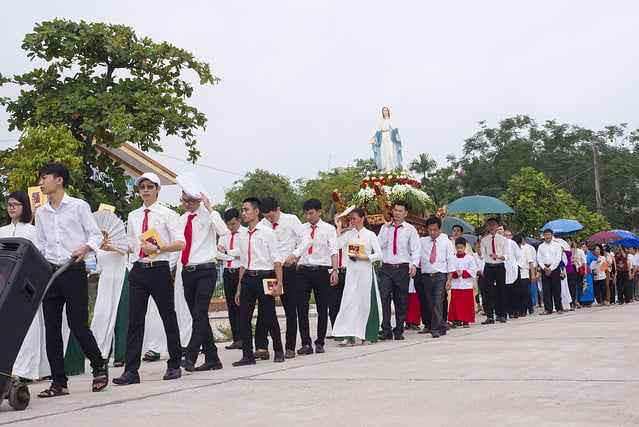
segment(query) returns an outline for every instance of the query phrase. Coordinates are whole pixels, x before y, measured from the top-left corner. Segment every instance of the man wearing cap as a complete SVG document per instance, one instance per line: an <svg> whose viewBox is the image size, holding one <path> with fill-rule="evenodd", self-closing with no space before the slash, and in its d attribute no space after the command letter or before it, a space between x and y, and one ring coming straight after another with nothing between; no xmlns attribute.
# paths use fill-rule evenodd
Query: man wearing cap
<svg viewBox="0 0 639 427"><path fill-rule="evenodd" d="M185 249L185 237L179 225L179 217L175 212L159 204L160 179L153 173L147 172L135 180L138 189L144 205L128 214L127 231L130 249L130 260L133 266L129 275L130 290L129 303L129 323L126 347L126 363L124 372L120 377L112 379L114 383L120 385L139 383L140 379L138 372L143 340L145 319L149 295L157 305L167 338L167 345L170 358L167 362L167 371L162 379L169 380L179 378L181 374L180 364L181 354L179 331L174 305L174 284L169 265L170 253ZM156 230L159 240L155 241L151 239L143 240L140 236L152 229Z"/></svg>
<svg viewBox="0 0 639 427"><path fill-rule="evenodd" d="M180 227L183 231L186 244L179 261L183 266L181 274L184 288L184 294L192 319L192 333L181 366L187 371L204 371L222 369L222 364L218 356L216 347L208 316L208 310L211 298L215 288L217 279L217 263L215 258L217 234L225 234L229 231L218 212L213 209L206 194L192 195L183 189L181 201L187 212L180 217ZM196 368L195 364L201 347L206 358L204 363Z"/></svg>

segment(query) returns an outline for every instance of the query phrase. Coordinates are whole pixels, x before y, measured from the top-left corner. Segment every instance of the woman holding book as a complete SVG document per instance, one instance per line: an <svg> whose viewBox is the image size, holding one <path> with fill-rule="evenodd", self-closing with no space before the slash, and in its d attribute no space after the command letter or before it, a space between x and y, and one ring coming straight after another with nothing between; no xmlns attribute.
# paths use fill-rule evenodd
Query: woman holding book
<svg viewBox="0 0 639 427"><path fill-rule="evenodd" d="M356 338L362 339L364 345L376 342L381 322L380 317L381 303L372 262L382 260L382 252L376 235L368 229L364 210L357 208L350 213L350 227L344 230L337 216L335 221L340 247L347 256L343 258L346 269L345 285L340 307L332 332L341 345L353 345Z"/></svg>

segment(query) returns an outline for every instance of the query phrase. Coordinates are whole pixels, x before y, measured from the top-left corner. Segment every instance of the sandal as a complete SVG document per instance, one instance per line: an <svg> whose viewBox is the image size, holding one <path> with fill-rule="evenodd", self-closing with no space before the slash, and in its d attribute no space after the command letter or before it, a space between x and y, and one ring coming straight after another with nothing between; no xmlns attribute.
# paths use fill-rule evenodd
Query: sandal
<svg viewBox="0 0 639 427"><path fill-rule="evenodd" d="M540 315L550 315L551 313L547 311L543 311L545 312L540 313Z"/></svg>
<svg viewBox="0 0 639 427"><path fill-rule="evenodd" d="M160 354L150 350L144 354L143 360L146 361L150 362L157 361L160 359Z"/></svg>
<svg viewBox="0 0 639 427"><path fill-rule="evenodd" d="M347 338L337 344L341 345L339 346L344 346L351 345L351 347L354 343L355 342L350 339Z"/></svg>
<svg viewBox="0 0 639 427"><path fill-rule="evenodd" d="M102 368L96 369L93 371L92 392L99 392L103 390L108 384L108 366L106 363Z"/></svg>
<svg viewBox="0 0 639 427"><path fill-rule="evenodd" d="M125 362L120 361L116 361L113 363L113 367L123 367L125 366Z"/></svg>
<svg viewBox="0 0 639 427"><path fill-rule="evenodd" d="M69 395L69 393L68 388L55 384L52 384L48 389L44 390L38 394L38 397L41 398L57 397L58 396Z"/></svg>

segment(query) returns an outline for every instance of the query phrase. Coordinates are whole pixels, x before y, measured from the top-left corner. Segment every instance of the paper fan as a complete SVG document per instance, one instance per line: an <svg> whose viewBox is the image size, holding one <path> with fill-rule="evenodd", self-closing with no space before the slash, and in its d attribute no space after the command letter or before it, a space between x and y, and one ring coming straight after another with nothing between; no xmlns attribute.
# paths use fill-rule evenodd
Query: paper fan
<svg viewBox="0 0 639 427"><path fill-rule="evenodd" d="M93 213L94 218L104 237L104 248L107 250L113 251L123 256L128 252L128 240L123 222L112 212L106 210L102 210Z"/></svg>
<svg viewBox="0 0 639 427"><path fill-rule="evenodd" d="M348 215L355 209L355 205L352 205L346 209L340 214L339 213L338 218L344 217Z"/></svg>

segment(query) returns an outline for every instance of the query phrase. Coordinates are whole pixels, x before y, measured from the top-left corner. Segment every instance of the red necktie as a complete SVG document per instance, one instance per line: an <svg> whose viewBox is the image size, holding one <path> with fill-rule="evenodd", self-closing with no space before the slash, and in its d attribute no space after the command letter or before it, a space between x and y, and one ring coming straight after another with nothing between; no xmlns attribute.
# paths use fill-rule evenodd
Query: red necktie
<svg viewBox="0 0 639 427"><path fill-rule="evenodd" d="M145 209L144 212L145 214L142 225L142 233L144 233L149 230L148 229L148 215L150 211L149 209ZM139 258L143 258L147 256L143 251L144 250L140 249L139 254Z"/></svg>
<svg viewBox="0 0 639 427"><path fill-rule="evenodd" d="M430 256L429 261L432 265L433 264L436 262L436 239L432 239L432 247Z"/></svg>
<svg viewBox="0 0 639 427"><path fill-rule="evenodd" d="M236 232L232 232L232 234L229 245L229 250L235 249L234 248L234 235L237 234L237 230ZM230 261L227 261L227 267L230 268L232 264L232 260L228 260Z"/></svg>
<svg viewBox="0 0 639 427"><path fill-rule="evenodd" d="M258 230L256 229L253 230L248 232L248 238L249 236L248 243L248 260L247 269L250 269L251 261L251 241L252 235Z"/></svg>
<svg viewBox="0 0 639 427"><path fill-rule="evenodd" d="M492 253L496 255L495 237L493 234L492 239ZM492 258L495 259L497 258Z"/></svg>
<svg viewBox="0 0 639 427"><path fill-rule="evenodd" d="M272 225L272 229L275 230L277 228L278 224L279 223L273 223Z"/></svg>
<svg viewBox="0 0 639 427"><path fill-rule="evenodd" d="M191 247L192 243L192 222L196 214L192 214L188 216L188 220L184 230L184 234L186 242L185 248L182 252L181 257L181 262L183 266L187 265L190 254Z"/></svg>
<svg viewBox="0 0 639 427"><path fill-rule="evenodd" d="M395 229L394 230L393 251L393 254L396 255L397 253L397 239L398 229L402 227L404 225L398 225L400 226L394 225Z"/></svg>
<svg viewBox="0 0 639 427"><path fill-rule="evenodd" d="M315 229L318 227L315 225L311 225L311 229L312 229L310 236L312 240L314 239L315 231ZM313 250L313 245L312 243L308 250L308 253L309 255L312 254Z"/></svg>

